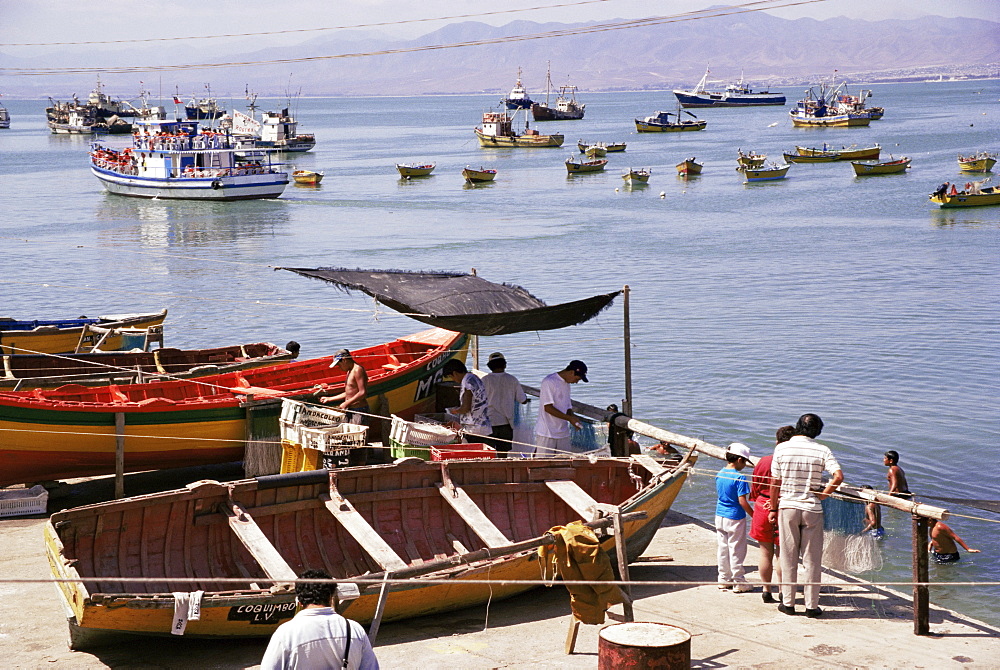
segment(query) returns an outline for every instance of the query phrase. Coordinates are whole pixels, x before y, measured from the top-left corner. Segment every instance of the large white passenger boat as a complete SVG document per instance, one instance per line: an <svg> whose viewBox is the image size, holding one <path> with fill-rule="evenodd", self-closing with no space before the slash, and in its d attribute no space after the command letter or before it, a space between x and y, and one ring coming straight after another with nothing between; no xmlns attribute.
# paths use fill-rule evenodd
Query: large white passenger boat
<svg viewBox="0 0 1000 670"><path fill-rule="evenodd" d="M166 120L161 107L157 113L136 121L132 147L124 149L113 148L100 142L93 143L90 157L92 171L109 192L126 196L170 199L229 200L277 198L290 181L287 173L274 168L266 160L247 160L238 158L230 137L225 134L200 129L197 121Z"/></svg>

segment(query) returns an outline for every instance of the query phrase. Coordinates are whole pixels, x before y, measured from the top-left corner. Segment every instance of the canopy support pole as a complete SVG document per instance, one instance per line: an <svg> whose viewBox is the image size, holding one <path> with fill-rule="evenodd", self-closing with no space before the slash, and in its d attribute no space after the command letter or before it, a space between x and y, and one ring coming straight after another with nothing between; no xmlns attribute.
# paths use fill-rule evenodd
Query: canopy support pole
<svg viewBox="0 0 1000 670"><path fill-rule="evenodd" d="M473 369L481 369L479 364L480 360L479 353L479 342L478 335L470 335L470 345L473 361ZM477 276L477 272L476 268L471 268L471 276Z"/></svg>
<svg viewBox="0 0 1000 670"><path fill-rule="evenodd" d="M630 289L629 285L625 285L623 289L623 316L624 338L624 363L625 385L625 397L623 401L623 413L631 417L633 408L632 395L631 343L630 330Z"/></svg>

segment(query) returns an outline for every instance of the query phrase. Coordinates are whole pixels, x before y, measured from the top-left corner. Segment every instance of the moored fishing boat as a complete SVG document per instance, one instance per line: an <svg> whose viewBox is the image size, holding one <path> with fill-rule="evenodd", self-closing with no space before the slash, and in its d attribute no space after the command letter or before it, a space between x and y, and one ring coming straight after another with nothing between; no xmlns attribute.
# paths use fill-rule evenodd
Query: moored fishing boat
<svg viewBox="0 0 1000 670"><path fill-rule="evenodd" d="M3 105L4 104L0 103L0 129L7 129L10 127L11 119L9 112Z"/></svg>
<svg viewBox="0 0 1000 670"><path fill-rule="evenodd" d="M519 66L516 83L508 95L499 102L508 110L527 110L531 108L533 103L522 83L522 72Z"/></svg>
<svg viewBox="0 0 1000 670"><path fill-rule="evenodd" d="M319 172L307 170L296 170L291 173L296 184L311 185L318 185L322 180L324 176L324 172Z"/></svg>
<svg viewBox="0 0 1000 670"><path fill-rule="evenodd" d="M959 169L964 172L989 172L996 163L996 155L988 153L984 151L972 155L966 156L959 155L958 160Z"/></svg>
<svg viewBox="0 0 1000 670"><path fill-rule="evenodd" d="M697 163L694 157L684 160L676 166L677 171L679 176L689 176L698 175L702 173L703 164Z"/></svg>
<svg viewBox="0 0 1000 670"><path fill-rule="evenodd" d="M90 134L94 132L96 120L92 113L74 97L73 102L52 101L52 105L46 109L47 124L52 134Z"/></svg>
<svg viewBox="0 0 1000 670"><path fill-rule="evenodd" d="M0 351L3 355L24 354L54 354L87 352L97 349L104 351L115 351L121 349L127 341L131 349L133 339L128 337L128 331L133 331L143 339L150 328L160 326L166 318L167 309L155 313L111 315L89 318L85 316L71 319L21 320L0 317Z"/></svg>
<svg viewBox="0 0 1000 670"><path fill-rule="evenodd" d="M256 94L248 92L248 115L235 110L232 117L223 117L219 124L221 128L231 131L238 146L244 155L256 151L267 151L283 153L298 153L310 151L316 144L315 134L298 133L298 121L290 114L291 100L279 111L263 111L260 122L255 118L256 104Z"/></svg>
<svg viewBox="0 0 1000 670"><path fill-rule="evenodd" d="M763 165L767 158L767 154L757 154L752 151L745 153L740 149L738 150L737 164L738 162L737 170L742 170L745 168L756 168Z"/></svg>
<svg viewBox="0 0 1000 670"><path fill-rule="evenodd" d="M122 436L125 472L236 461L244 459L244 446L253 439L276 440L281 397L305 398L343 388L345 373L331 366L332 356L320 358L186 380L94 387L70 386L55 389L0 393L0 431L11 437L0 442L0 485L113 473L115 469L116 442ZM417 412L434 411L434 379L446 361L456 356L466 356L467 336L436 328L383 344L355 350L352 355L369 373L369 398L373 401L384 395L383 408L408 420ZM74 435L71 441L62 438L66 433Z"/></svg>
<svg viewBox="0 0 1000 670"><path fill-rule="evenodd" d="M170 379L198 377L265 366L289 361L297 357L298 347L294 342L282 348L270 343L251 343L226 347L188 350L161 348L148 351L116 351L58 355L42 354L26 354L4 355L0 389L16 391L38 388L55 388L66 384L87 385L128 384Z"/></svg>
<svg viewBox="0 0 1000 670"><path fill-rule="evenodd" d="M804 155L796 153L786 153L782 154L786 163L812 163L835 162L839 160L838 154L830 152L816 152L808 155Z"/></svg>
<svg viewBox="0 0 1000 670"><path fill-rule="evenodd" d="M707 69L702 78L694 88L687 90L682 89L672 90L682 107L689 108L712 107L742 107L753 106L784 105L786 101L785 95L779 92L755 91L745 84L742 74L738 81L727 85L724 91L712 91L707 89L709 70Z"/></svg>
<svg viewBox="0 0 1000 670"><path fill-rule="evenodd" d="M588 147L584 153L587 157L594 158L600 158L606 156L608 152L606 147L600 144L596 144Z"/></svg>
<svg viewBox="0 0 1000 670"><path fill-rule="evenodd" d="M482 183L495 181L494 180L497 174L497 169L488 169L481 167L477 170L470 167L470 165L463 169L462 174L465 180L470 183Z"/></svg>
<svg viewBox="0 0 1000 670"><path fill-rule="evenodd" d="M946 183L936 191L930 195L930 200L940 205L941 208L952 208L1000 205L1000 187L981 187L989 179L977 182L967 183L964 190L958 190L956 186Z"/></svg>
<svg viewBox="0 0 1000 670"><path fill-rule="evenodd" d="M826 83L821 83L817 92L812 86L807 90L804 98L798 101L789 113L794 127L851 127L868 126L871 121L871 114L863 108L864 100L870 96L870 91L861 96L851 96L846 93L846 84L842 84L830 89Z"/></svg>
<svg viewBox="0 0 1000 670"><path fill-rule="evenodd" d="M754 168L745 168L743 171L745 183L776 180L780 180L785 178L791 165L786 164L780 165L772 162L771 164Z"/></svg>
<svg viewBox="0 0 1000 670"><path fill-rule="evenodd" d="M426 164L413 163L409 164L396 164L396 168L402 178L422 177L430 175L436 167L436 164Z"/></svg>
<svg viewBox="0 0 1000 670"><path fill-rule="evenodd" d="M580 153L586 154L589 148L596 146L602 147L607 153L618 152L624 152L627 147L627 143L613 142L604 142L590 143L579 140L577 145Z"/></svg>
<svg viewBox="0 0 1000 670"><path fill-rule="evenodd" d="M604 158L583 161L571 156L564 163L569 174L591 173L603 171L608 161Z"/></svg>
<svg viewBox="0 0 1000 670"><path fill-rule="evenodd" d="M830 154L835 155L837 160L856 160L879 159L881 148L878 144L868 147L858 148L856 144L848 147L835 148L824 143L822 148L810 148L799 146L795 146L797 154L801 156L826 155Z"/></svg>
<svg viewBox="0 0 1000 670"><path fill-rule="evenodd" d="M187 120L213 120L221 118L226 114L226 110L218 104L217 100L211 95L211 90L210 85L205 84L206 96L202 98L192 98L184 107ZM175 93L174 104L180 104L180 99Z"/></svg>
<svg viewBox="0 0 1000 670"><path fill-rule="evenodd" d="M583 119L585 114L585 105L577 102L575 98L576 86L567 85L559 87L559 92L555 107L550 106L550 95L552 86L550 68L547 68L546 103L533 103L530 108L535 121L570 120L576 120Z"/></svg>
<svg viewBox="0 0 1000 670"><path fill-rule="evenodd" d="M408 458L391 465L311 471L228 482L201 481L184 489L64 510L53 515L45 527L46 553L54 576L68 581L58 584L67 605L72 648L80 649L100 631L152 635L175 633L180 613L182 634L194 637L265 637L296 612L295 593L287 582L308 569L323 568L336 579L372 579L374 584L338 585L344 616L365 624L376 620L382 576L406 581L388 582L381 622L437 614L520 594L536 587L539 574L537 547L553 540L543 537L549 529L577 520L592 521L602 511L626 514L622 535L626 560L633 561L646 549L680 491L694 460L694 453L682 460L661 463L647 457L454 460L430 463ZM199 599L200 617L187 618L188 595ZM614 534L601 534L601 549L615 554ZM144 577L151 581L122 583L121 578ZM180 576L198 578L196 583L175 580ZM228 578L245 579L245 583L221 582Z"/></svg>
<svg viewBox="0 0 1000 670"><path fill-rule="evenodd" d="M680 132L704 130L708 124L706 120L698 119L694 114L681 110L679 106L677 112L667 112L659 111L642 119L635 119L637 132ZM694 120L681 118L681 113L691 116ZM675 116L675 120L670 119Z"/></svg>
<svg viewBox="0 0 1000 670"><path fill-rule="evenodd" d="M631 168L623 174L622 177L625 182L629 186L648 183L649 178L651 175L651 170L647 168L641 168L637 169Z"/></svg>
<svg viewBox="0 0 1000 670"><path fill-rule="evenodd" d="M132 147L122 150L95 141L90 154L91 170L109 192L124 196L167 199L218 200L224 201L248 199L273 198L279 197L290 180L288 174L272 167L263 161L239 161L229 136L207 130L202 132L197 121L169 121L158 114L136 119Z"/></svg>
<svg viewBox="0 0 1000 670"><path fill-rule="evenodd" d="M905 172L910 166L911 158L904 156L898 159L891 159L888 161L880 162L876 160L872 161L852 161L853 168L857 176L896 174Z"/></svg>
<svg viewBox="0 0 1000 670"><path fill-rule="evenodd" d="M542 135L536 130L530 129L526 119L523 133L518 133L513 130L513 116L504 111L483 113L482 125L474 129L481 147L560 147L565 139L563 134Z"/></svg>

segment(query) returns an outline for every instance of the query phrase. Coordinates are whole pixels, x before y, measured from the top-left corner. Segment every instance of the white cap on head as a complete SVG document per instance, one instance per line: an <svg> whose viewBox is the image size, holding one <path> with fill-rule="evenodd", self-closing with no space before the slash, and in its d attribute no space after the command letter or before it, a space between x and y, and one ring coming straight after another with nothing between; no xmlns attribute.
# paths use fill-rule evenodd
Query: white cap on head
<svg viewBox="0 0 1000 670"><path fill-rule="evenodd" d="M750 458L750 448L744 444L736 442L729 445L727 449L727 453L731 453L741 457L747 460Z"/></svg>

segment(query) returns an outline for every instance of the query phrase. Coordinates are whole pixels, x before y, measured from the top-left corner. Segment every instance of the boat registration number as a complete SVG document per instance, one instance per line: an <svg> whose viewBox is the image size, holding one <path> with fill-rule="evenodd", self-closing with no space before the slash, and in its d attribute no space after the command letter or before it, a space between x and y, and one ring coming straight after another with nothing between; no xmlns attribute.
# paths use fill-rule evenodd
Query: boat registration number
<svg viewBox="0 0 1000 670"><path fill-rule="evenodd" d="M287 603L245 605L230 607L227 617L228 621L246 621L253 625L276 625L284 619L289 619L293 617L296 611L296 603L292 601Z"/></svg>

